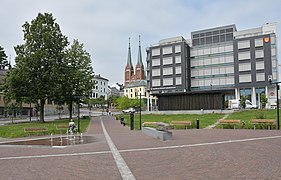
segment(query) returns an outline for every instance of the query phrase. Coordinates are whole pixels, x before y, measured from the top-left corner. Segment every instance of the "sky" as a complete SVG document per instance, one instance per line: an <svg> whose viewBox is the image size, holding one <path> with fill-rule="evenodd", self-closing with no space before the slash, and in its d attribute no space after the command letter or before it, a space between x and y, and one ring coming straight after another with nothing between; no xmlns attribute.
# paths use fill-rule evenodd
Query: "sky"
<svg viewBox="0 0 281 180"><path fill-rule="evenodd" d="M138 37L141 35L142 59L146 67L146 48L159 42L159 40L179 36L190 39L190 33L194 31L232 24L236 24L237 30L242 30L260 27L264 24L270 22L277 22L278 26L278 48L280 44L279 34L281 35L280 29L281 17L281 0L101 0L5 0L1 0L0 23L0 46L4 48L6 55L10 57L13 65L15 56L14 46L24 44L22 26L26 21L30 23L40 13L52 13L64 34L72 44L74 38L85 45L85 50L90 53L94 72L109 80L109 85L116 83L124 83L124 71L127 60L129 36L131 40L132 62L135 67L137 61L138 45ZM278 52L280 55L280 47Z"/></svg>

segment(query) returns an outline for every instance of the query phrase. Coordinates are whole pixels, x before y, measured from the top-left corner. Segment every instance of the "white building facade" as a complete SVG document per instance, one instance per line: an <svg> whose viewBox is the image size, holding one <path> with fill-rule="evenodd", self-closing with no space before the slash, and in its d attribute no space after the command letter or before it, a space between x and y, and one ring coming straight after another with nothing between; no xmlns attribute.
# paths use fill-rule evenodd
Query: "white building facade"
<svg viewBox="0 0 281 180"><path fill-rule="evenodd" d="M108 84L109 80L99 75L95 75L93 79L95 83L94 87L92 91L92 98L98 98L102 96L104 96L106 101L108 98Z"/></svg>

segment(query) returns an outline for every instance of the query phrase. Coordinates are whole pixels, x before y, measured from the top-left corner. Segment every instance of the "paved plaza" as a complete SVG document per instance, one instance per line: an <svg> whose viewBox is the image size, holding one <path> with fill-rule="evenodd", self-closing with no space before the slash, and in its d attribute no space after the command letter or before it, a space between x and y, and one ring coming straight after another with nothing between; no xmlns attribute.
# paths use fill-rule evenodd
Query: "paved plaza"
<svg viewBox="0 0 281 180"><path fill-rule="evenodd" d="M97 139L94 143L64 147L28 146L22 146L0 145L0 164L1 179L96 179L281 179L281 131L273 130L237 130L215 129L206 129L172 130L174 140L164 141L147 136L140 131L132 131L127 127L123 126L111 116L93 117L86 135L92 135ZM0 139L3 143L12 139Z"/></svg>

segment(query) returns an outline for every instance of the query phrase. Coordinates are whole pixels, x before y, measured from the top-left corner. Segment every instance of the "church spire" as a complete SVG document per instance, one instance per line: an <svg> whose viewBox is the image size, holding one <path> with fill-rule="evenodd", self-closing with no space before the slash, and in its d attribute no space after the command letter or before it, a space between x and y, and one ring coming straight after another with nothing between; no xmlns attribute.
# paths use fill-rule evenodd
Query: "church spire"
<svg viewBox="0 0 281 180"><path fill-rule="evenodd" d="M133 69L131 56L131 52L130 41L130 36L129 39L129 46L128 51L127 64L126 66L128 67L128 66L132 69Z"/></svg>
<svg viewBox="0 0 281 180"><path fill-rule="evenodd" d="M139 37L139 45L138 56L138 60L137 64L139 64L142 68L143 66L142 58L141 51L141 47L140 38L140 34Z"/></svg>

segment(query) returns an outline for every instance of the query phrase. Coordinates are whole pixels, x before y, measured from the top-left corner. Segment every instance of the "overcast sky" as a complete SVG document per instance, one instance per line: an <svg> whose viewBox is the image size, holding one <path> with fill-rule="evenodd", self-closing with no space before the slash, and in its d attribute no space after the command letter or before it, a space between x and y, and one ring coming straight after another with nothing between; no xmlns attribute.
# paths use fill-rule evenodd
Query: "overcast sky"
<svg viewBox="0 0 281 180"><path fill-rule="evenodd" d="M66 35L71 43L75 39L84 44L86 50L91 54L92 62L95 73L109 79L109 85L113 84L117 82L124 83L124 69L127 61L128 43L128 38L131 37L131 42L133 65L135 66L137 60L138 40L138 35L141 35L142 57L145 65L146 54L144 50L152 44L156 44L159 40L177 36L182 36L188 39L190 38L190 32L224 25L236 24L237 30L242 30L259 27L268 22L277 22L279 27L281 22L281 0L170 0L67 0L1 0L0 21L0 46L4 47L6 53L11 59L14 65L15 52L13 47L23 43L23 38L22 25L26 22L36 18L37 14L46 12L52 13L60 27L64 35ZM281 36L280 27L277 33ZM280 56L280 47L278 51Z"/></svg>

